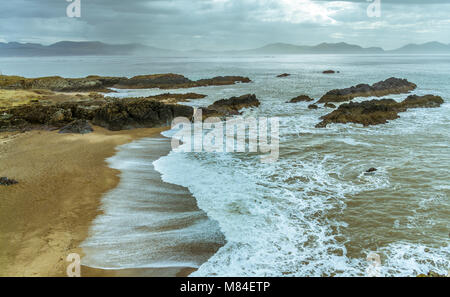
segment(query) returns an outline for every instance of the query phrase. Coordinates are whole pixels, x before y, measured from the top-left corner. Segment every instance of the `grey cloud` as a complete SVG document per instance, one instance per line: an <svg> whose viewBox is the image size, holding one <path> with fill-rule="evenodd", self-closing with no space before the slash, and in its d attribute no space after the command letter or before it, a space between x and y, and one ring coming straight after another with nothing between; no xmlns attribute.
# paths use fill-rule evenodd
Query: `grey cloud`
<svg viewBox="0 0 450 297"><path fill-rule="evenodd" d="M298 16L283 10L283 2L272 0L230 0L226 1L196 0L82 0L82 17L78 19L65 18L65 10L68 3L64 0L16 0L3 3L0 12L0 40L49 43L61 40L98 40L111 43L121 43L136 42L160 47L175 48L238 49L255 47L274 42L287 42L297 44L316 44L322 42L349 42L367 46L380 46L391 48L411 42L424 42L434 40L450 43L450 26L447 15L450 10L450 3L446 0L415 1L382 0L382 18L367 18L366 9L370 3L363 0L317 0L311 1L320 8L328 5L332 22L324 20L312 18L300 7ZM340 3L346 4L344 8L338 10Z"/></svg>

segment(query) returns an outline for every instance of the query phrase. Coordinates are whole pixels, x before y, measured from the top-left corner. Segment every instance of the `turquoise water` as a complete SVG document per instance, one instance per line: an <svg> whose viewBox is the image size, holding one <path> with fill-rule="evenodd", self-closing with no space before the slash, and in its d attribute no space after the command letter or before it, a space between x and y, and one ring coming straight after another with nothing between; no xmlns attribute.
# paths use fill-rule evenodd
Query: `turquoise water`
<svg viewBox="0 0 450 297"><path fill-rule="evenodd" d="M166 182L186 187L195 197L200 208L219 225L227 243L195 272L195 276L320 276L325 275L364 276L369 265L365 257L371 252L379 253L382 263L381 276L409 276L434 271L446 274L450 266L449 228L450 208L450 100L450 56L409 55L405 56L387 55L307 55L293 56L189 58L105 57L18 59L0 59L0 69L3 73L30 76L58 75L72 77L84 76L92 74L130 76L138 74L174 72L195 79L224 75L241 75L250 77L254 83L171 91L179 93L191 91L206 94L206 98L188 103L194 106L204 106L218 99L254 92L261 102L261 107L245 111L245 115L280 117L280 159L274 164L261 164L258 156L245 154L171 153L153 163ZM384 125L365 127L357 125L331 125L325 129L313 128L330 109L308 110L308 103L284 104L290 99L303 93L317 99L330 89L347 87L361 83L373 83L392 76L405 78L419 86L413 93L421 95L430 93L444 97L445 104L436 109L413 109L400 114L401 118ZM132 250L140 256L114 267L147 267L151 261L142 256L139 249ZM165 92L160 90L122 90L115 96L140 96ZM377 173L369 176L362 173L370 167L378 167ZM328 69L340 70L338 75L322 75L322 71ZM385 97L402 101L406 94ZM274 78L284 72L293 74L286 78Z"/></svg>

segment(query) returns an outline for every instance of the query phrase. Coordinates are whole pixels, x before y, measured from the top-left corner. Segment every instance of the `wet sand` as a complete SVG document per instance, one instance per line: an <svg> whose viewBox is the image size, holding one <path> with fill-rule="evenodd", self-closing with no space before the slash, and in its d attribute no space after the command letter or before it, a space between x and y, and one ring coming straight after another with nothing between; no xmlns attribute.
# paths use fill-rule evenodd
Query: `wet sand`
<svg viewBox="0 0 450 297"><path fill-rule="evenodd" d="M197 201L187 188L163 181L160 173L155 168L153 163L171 152L170 139L163 136L140 139L117 148L117 153L107 160L109 167L120 170L120 183L102 196L102 207L103 213L94 220L90 229L89 236L81 245L85 254L82 263L90 267L110 269L142 268L136 274L164 276L182 274L186 271L181 267L191 267L191 271L207 261L226 243L217 222L210 219L205 212L198 208ZM122 270L123 274L128 270Z"/></svg>
<svg viewBox="0 0 450 297"><path fill-rule="evenodd" d="M94 133L84 135L60 134L56 132L34 131L23 133L0 133L0 175L18 180L19 184L12 186L0 186L0 276L66 276L67 265L66 258L69 253L78 253L83 257L83 252L79 245L86 238L93 219L100 214L99 207L103 193L117 186L119 182L118 171L108 167L105 159L113 155L117 146L140 138L158 135L163 129L139 129L128 131L113 132L94 126ZM145 270L105 271L83 267L81 272L88 276L147 276L152 274ZM177 275L187 275L189 271L181 268L172 270Z"/></svg>

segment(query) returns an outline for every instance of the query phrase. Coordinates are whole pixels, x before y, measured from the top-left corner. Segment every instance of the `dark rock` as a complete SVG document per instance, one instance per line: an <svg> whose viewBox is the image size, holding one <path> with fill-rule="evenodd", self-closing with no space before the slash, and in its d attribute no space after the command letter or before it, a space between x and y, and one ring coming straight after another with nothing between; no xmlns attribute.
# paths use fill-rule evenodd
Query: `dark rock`
<svg viewBox="0 0 450 297"><path fill-rule="evenodd" d="M308 109L312 109L315 110L319 108L316 104L312 104L308 106Z"/></svg>
<svg viewBox="0 0 450 297"><path fill-rule="evenodd" d="M6 177L0 177L0 185L8 186L13 185L18 183L19 182L13 179L9 179Z"/></svg>
<svg viewBox="0 0 450 297"><path fill-rule="evenodd" d="M424 275L426 274L421 274L416 277L420 277L435 278L443 278L448 276L444 275L441 275L438 273L431 271L429 271L428 274Z"/></svg>
<svg viewBox="0 0 450 297"><path fill-rule="evenodd" d="M333 74L337 73L333 70L326 70L321 73L325 74Z"/></svg>
<svg viewBox="0 0 450 297"><path fill-rule="evenodd" d="M83 119L79 119L74 121L60 129L59 133L70 133L85 134L90 133L94 131L93 129L87 121Z"/></svg>
<svg viewBox="0 0 450 297"><path fill-rule="evenodd" d="M366 101L358 103L352 102L340 105L339 108L320 118L324 120L315 127L325 127L330 123L350 123L348 122L363 124L364 126L388 123L387 120L397 119L398 117L397 101L390 99L384 99L380 100L376 100Z"/></svg>
<svg viewBox="0 0 450 297"><path fill-rule="evenodd" d="M94 111L101 106L105 104L105 101L82 101L78 102L68 102L53 104L36 103L14 107L8 110L7 109L8 118L0 118L0 130L20 129L29 128L33 126L50 126L60 128L77 119L82 119L91 120L94 115Z"/></svg>
<svg viewBox="0 0 450 297"><path fill-rule="evenodd" d="M375 168L371 168L367 170L366 173L372 173L377 171L377 169Z"/></svg>
<svg viewBox="0 0 450 297"><path fill-rule="evenodd" d="M389 120L393 120L399 118L398 113L406 111L409 108L421 108L439 107L444 102L441 97L431 95L419 96L413 95L399 103L392 99L386 99L365 101L357 103L353 102L340 105L339 108L320 118L323 120L316 127L321 128L326 126L331 123L354 123L361 124L365 126L381 124L385 124Z"/></svg>
<svg viewBox="0 0 450 297"><path fill-rule="evenodd" d="M331 103L326 103L324 106L324 107L331 108L335 109L336 107L337 106Z"/></svg>
<svg viewBox="0 0 450 297"><path fill-rule="evenodd" d="M70 102L49 105L41 104L23 105L7 110L8 118L0 118L0 131L5 130L17 130L33 128L42 128L46 129L59 128L63 127L76 120L86 120L110 130L117 130L137 128L149 128L170 125L172 119L179 116L191 118L193 114L193 108L188 106L173 104L167 104L156 100L145 98L126 98L124 99L114 99L98 101Z"/></svg>
<svg viewBox="0 0 450 297"><path fill-rule="evenodd" d="M279 78L287 77L291 75L287 73L284 73L277 76Z"/></svg>
<svg viewBox="0 0 450 297"><path fill-rule="evenodd" d="M288 103L307 102L309 102L315 100L306 95L301 95L299 96L294 98L289 101Z"/></svg>
<svg viewBox="0 0 450 297"><path fill-rule="evenodd" d="M207 97L207 95L199 94L195 93L177 94L169 93L165 93L163 94L162 94L146 97L148 99L152 99L167 103L171 103L186 102L191 100L192 99L201 99Z"/></svg>
<svg viewBox="0 0 450 297"><path fill-rule="evenodd" d="M406 93L415 89L417 87L414 83L409 82L405 79L400 79L392 77L384 81L377 82L371 86L367 84L361 84L349 88L332 90L326 93L319 101L319 103L336 102L342 102L349 101L357 97L369 97L373 96L380 97L385 96L391 94L397 94Z"/></svg>
<svg viewBox="0 0 450 297"><path fill-rule="evenodd" d="M193 108L189 106L171 104L167 104L154 100L143 98L127 98L125 99L115 99L95 110L92 123L96 125L101 126L114 131L131 129L136 128L149 128L163 126L169 126L174 118L179 117L185 117L191 119L193 115Z"/></svg>
<svg viewBox="0 0 450 297"><path fill-rule="evenodd" d="M418 95L410 95L400 104L406 108L430 108L439 107L442 103L443 105L444 101L441 97L432 95L416 96Z"/></svg>
<svg viewBox="0 0 450 297"><path fill-rule="evenodd" d="M257 107L261 104L254 94L247 94L239 97L233 97L226 99L219 100L215 102L204 110L203 111L203 115L208 117L217 116L239 115L242 108Z"/></svg>
<svg viewBox="0 0 450 297"><path fill-rule="evenodd" d="M195 81L186 85L181 85L180 88L186 88L197 87L210 86L231 85L238 83L250 83L251 81L248 77L236 76L219 76L209 79L203 79Z"/></svg>

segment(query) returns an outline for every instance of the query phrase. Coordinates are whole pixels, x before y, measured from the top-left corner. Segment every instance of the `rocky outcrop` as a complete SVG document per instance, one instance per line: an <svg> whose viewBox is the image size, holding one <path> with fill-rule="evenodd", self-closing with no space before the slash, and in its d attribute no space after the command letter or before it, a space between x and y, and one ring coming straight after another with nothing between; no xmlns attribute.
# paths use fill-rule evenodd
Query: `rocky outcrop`
<svg viewBox="0 0 450 297"><path fill-rule="evenodd" d="M19 183L16 180L7 178L8 177L0 177L0 185L8 186L13 185Z"/></svg>
<svg viewBox="0 0 450 297"><path fill-rule="evenodd" d="M308 110L309 109L315 110L319 108L316 104L312 104L308 106Z"/></svg>
<svg viewBox="0 0 450 297"><path fill-rule="evenodd" d="M335 109L336 107L337 106L331 103L326 103L324 106L324 107L331 108Z"/></svg>
<svg viewBox="0 0 450 297"><path fill-rule="evenodd" d="M405 79L393 78L394 77L378 82L372 85L365 84L361 84L349 88L332 90L327 93L318 101L319 103L336 102L342 102L349 101L357 97L369 97L373 96L380 97L385 96L391 94L399 94L406 93L413 90L417 87L415 84L410 82Z"/></svg>
<svg viewBox="0 0 450 297"><path fill-rule="evenodd" d="M92 91L103 92L109 92L109 88L128 89L155 88L167 89L174 88L186 88L217 85L229 85L237 83L248 83L252 81L249 78L237 76L222 76L209 79L204 79L193 81L181 75L168 73L170 74L139 75L131 78L121 77L113 77L91 76L83 78L64 78L59 76L35 78L26 78L18 76L8 76L0 75L0 89L44 89L62 92L88 92Z"/></svg>
<svg viewBox="0 0 450 297"><path fill-rule="evenodd" d="M55 104L36 103L27 105L23 105L3 111L3 114L0 118L0 130L13 130L31 128L37 126L41 127L43 126L47 127L60 128L77 119L84 119L88 120L92 119L96 110L106 102L104 101L85 101L81 102L67 102Z"/></svg>
<svg viewBox="0 0 450 297"><path fill-rule="evenodd" d="M305 102L309 102L314 100L315 99L308 97L310 96L305 95L302 95L298 96L290 100L288 103L292 103Z"/></svg>
<svg viewBox="0 0 450 297"><path fill-rule="evenodd" d="M167 103L171 103L184 102L189 101L193 99L201 99L207 97L207 95L200 94L194 93L177 94L167 93L163 93L165 94L161 94L147 97L147 98L156 100Z"/></svg>
<svg viewBox="0 0 450 297"><path fill-rule="evenodd" d="M421 96L414 95L410 95L402 102L401 103L402 106L406 108L431 108L438 107L445 102L443 100L440 96L429 95Z"/></svg>
<svg viewBox="0 0 450 297"><path fill-rule="evenodd" d="M320 118L323 120L316 127L321 128L326 126L331 123L354 123L361 124L365 126L381 124L384 124L391 120L399 118L398 113L406 111L409 108L427 108L438 107L445 102L441 97L432 95L419 96L413 95L407 98L403 101L398 103L392 99L371 100L357 103L355 102L346 103L339 106L339 108Z"/></svg>
<svg viewBox="0 0 450 297"><path fill-rule="evenodd" d="M254 94L247 94L239 97L233 97L226 99L219 100L214 103L203 110L203 115L207 117L218 116L218 117L235 115L239 115L241 109L251 107L257 107L261 104Z"/></svg>
<svg viewBox="0 0 450 297"><path fill-rule="evenodd" d="M60 129L59 133L63 134L72 133L81 134L85 134L90 133L94 131L90 124L89 124L87 120L83 119L79 119L72 122Z"/></svg>
<svg viewBox="0 0 450 297"><path fill-rule="evenodd" d="M289 77L291 74L285 73L278 75L277 78Z"/></svg>
<svg viewBox="0 0 450 297"><path fill-rule="evenodd" d="M438 273L433 271L429 271L426 275L424 274L420 274L416 277L435 278L441 278L448 277L450 276L450 272L449 275L442 275Z"/></svg>
<svg viewBox="0 0 450 297"><path fill-rule="evenodd" d="M119 130L146 127L148 128L169 125L173 118L180 116L191 118L193 113L193 107L174 104L169 104L146 98L128 98L126 99L112 99L100 101L67 102L47 105L41 103L19 106L5 111L0 118L0 131L36 128L45 128L50 129L63 127L77 120L83 120L90 121L94 124L112 130Z"/></svg>
<svg viewBox="0 0 450 297"><path fill-rule="evenodd" d="M136 99L132 98L126 99L118 99L110 101L96 110L92 119L92 123L96 125L101 126L113 131L137 128L166 126L170 125L172 120L177 117L181 117L192 118L193 114L193 108L189 106L170 104L166 104L157 101L144 98L140 98Z"/></svg>
<svg viewBox="0 0 450 297"><path fill-rule="evenodd" d="M85 78L64 78L59 76L35 78L27 78L16 76L6 76L2 75L0 78L0 89L43 89L62 92L85 92L96 91L100 92L109 91L108 88L112 87L123 80L128 80L124 77L111 77L89 76Z"/></svg>

